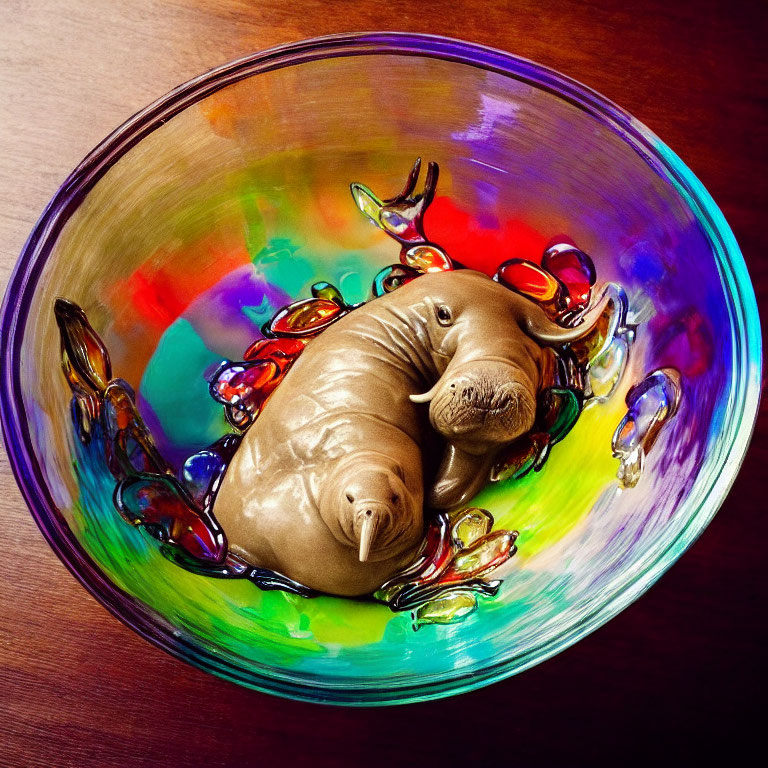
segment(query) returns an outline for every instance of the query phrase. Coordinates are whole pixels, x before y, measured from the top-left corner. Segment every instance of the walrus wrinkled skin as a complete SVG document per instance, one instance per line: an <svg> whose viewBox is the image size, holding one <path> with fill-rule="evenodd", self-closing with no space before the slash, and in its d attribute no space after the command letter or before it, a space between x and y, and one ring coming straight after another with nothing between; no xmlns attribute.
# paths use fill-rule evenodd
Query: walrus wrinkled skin
<svg viewBox="0 0 768 768"><path fill-rule="evenodd" d="M463 504L484 485L499 447L532 429L537 395L553 363L547 346L569 343L589 332L603 307L592 308L577 327L565 329L550 321L539 306L475 271L462 270L423 275L395 291L369 302L336 322L308 345L245 436L228 469L217 496L214 513L227 534L230 549L254 565L273 569L321 592L347 596L369 594L411 562L421 543L424 529L423 488L430 487L428 506L447 509ZM445 442L443 458L435 477L425 477L421 450L436 438L433 429Z"/></svg>

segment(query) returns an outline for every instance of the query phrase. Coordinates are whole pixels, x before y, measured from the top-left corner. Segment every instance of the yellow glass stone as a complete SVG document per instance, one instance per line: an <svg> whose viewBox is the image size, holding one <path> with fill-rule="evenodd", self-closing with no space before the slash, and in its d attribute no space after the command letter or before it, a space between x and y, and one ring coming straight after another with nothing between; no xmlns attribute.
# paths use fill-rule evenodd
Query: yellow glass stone
<svg viewBox="0 0 768 768"><path fill-rule="evenodd" d="M453 521L451 532L454 545L460 549L468 547L480 538L491 531L493 524L493 516L486 510L479 508L470 507L459 512Z"/></svg>
<svg viewBox="0 0 768 768"><path fill-rule="evenodd" d="M466 591L453 591L438 597L419 607L414 614L414 628L427 624L450 624L463 620L477 609L477 598L473 593Z"/></svg>

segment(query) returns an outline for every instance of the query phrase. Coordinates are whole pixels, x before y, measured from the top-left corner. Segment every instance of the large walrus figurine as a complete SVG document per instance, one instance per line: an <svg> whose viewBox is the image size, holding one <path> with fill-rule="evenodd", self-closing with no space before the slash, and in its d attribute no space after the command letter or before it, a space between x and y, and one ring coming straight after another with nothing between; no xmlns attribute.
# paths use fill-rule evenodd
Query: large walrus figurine
<svg viewBox="0 0 768 768"><path fill-rule="evenodd" d="M462 270L425 275L349 313L309 343L245 436L225 475L213 511L227 534L230 549L253 565L270 568L319 591L340 595L362 595L372 592L414 559L424 533L424 487L430 488L427 505L448 510L466 502L485 484L497 449L533 428L538 393L552 360L546 347L571 342L590 332L603 307L595 306L575 328L563 328L550 321L539 306L477 272ZM444 454L435 477L424 477L423 447L435 438L434 432L445 441Z"/></svg>
<svg viewBox="0 0 768 768"><path fill-rule="evenodd" d="M555 325L537 305L478 272L461 270L425 275L349 313L309 343L246 434L229 467L217 495L214 513L226 532L231 550L253 565L273 569L319 591L348 597L372 592L413 560L424 535L424 487L430 488L428 507L447 509L463 504L485 484L497 449L533 428L538 393L552 359L546 346L569 343L590 332L603 307L595 306L574 329ZM433 444L435 433L446 443L442 460L434 477L425 476L422 447Z"/></svg>

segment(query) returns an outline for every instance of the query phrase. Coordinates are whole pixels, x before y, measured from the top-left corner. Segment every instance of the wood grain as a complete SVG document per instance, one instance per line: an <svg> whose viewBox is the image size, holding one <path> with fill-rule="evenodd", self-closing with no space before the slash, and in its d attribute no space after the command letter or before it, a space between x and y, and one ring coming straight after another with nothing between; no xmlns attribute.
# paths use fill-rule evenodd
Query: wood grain
<svg viewBox="0 0 768 768"><path fill-rule="evenodd" d="M768 462L768 418L764 404L749 456L724 507L697 543L648 594L599 631L556 658L516 678L459 698L384 710L348 710L299 704L240 689L171 659L113 619L80 588L43 541L21 499L4 453L0 453L0 509L4 547L0 568L0 767L65 767L309 765L488 765L629 765L652 760L655 765L679 765L717 756L740 765L739 754L758 743L756 708L765 690L765 608L768 596L764 550L768 529L765 499L765 467ZM339 31L389 29L440 33L496 46L552 66L586 83L628 109L673 147L706 185L728 218L744 251L763 311L768 307L767 180L768 76L764 48L768 19L767 4L722 0L621 2L471 1L462 4L392 0L382 3L263 0L130 0L2 0L0 65L0 285L4 287L23 242L48 199L77 161L123 119L178 83L227 60L279 43Z"/></svg>

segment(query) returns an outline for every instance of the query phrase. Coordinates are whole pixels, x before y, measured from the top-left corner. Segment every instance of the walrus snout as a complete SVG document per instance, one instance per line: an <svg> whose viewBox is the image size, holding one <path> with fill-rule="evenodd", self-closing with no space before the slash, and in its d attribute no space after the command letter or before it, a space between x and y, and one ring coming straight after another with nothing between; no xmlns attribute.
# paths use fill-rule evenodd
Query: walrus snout
<svg viewBox="0 0 768 768"><path fill-rule="evenodd" d="M374 562L396 557L419 540L423 532L423 520L421 499L416 500L407 488L397 467L378 461L376 455L361 455L350 461L342 463L332 477L320 501L320 513L338 540L355 549L361 562Z"/></svg>
<svg viewBox="0 0 768 768"><path fill-rule="evenodd" d="M508 362L498 360L473 361L452 372L446 374L434 390L430 405L429 417L434 429L450 440L479 440L501 444L511 441L533 428L536 409L535 388L531 381L520 369Z"/></svg>
<svg viewBox="0 0 768 768"><path fill-rule="evenodd" d="M402 495L395 487L397 478L381 476L374 478L368 477L363 498L355 492L360 490L360 482L354 483L354 489L348 487L345 491L341 515L343 529L353 547L357 548L360 562L385 559L397 553L392 550L397 548L398 538L409 529L410 516Z"/></svg>

